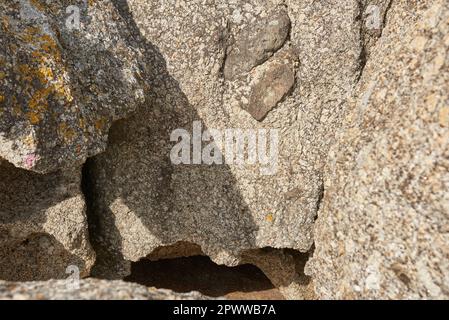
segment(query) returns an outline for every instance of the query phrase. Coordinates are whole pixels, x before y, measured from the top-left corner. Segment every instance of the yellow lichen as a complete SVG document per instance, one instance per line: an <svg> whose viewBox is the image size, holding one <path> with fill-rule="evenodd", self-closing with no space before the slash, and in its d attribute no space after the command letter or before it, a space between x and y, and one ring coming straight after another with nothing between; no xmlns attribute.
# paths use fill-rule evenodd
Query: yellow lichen
<svg viewBox="0 0 449 320"><path fill-rule="evenodd" d="M268 222L272 222L273 220L273 215L272 214L268 214L266 217L266 219Z"/></svg>
<svg viewBox="0 0 449 320"><path fill-rule="evenodd" d="M61 75L56 78L54 86L54 91L55 91L57 95L66 99L66 101L71 102L73 101L73 96L72 96L70 88L66 85L62 76Z"/></svg>
<svg viewBox="0 0 449 320"><path fill-rule="evenodd" d="M1 20L1 25L4 32L7 32L9 29L9 20L7 16L3 16Z"/></svg>
<svg viewBox="0 0 449 320"><path fill-rule="evenodd" d="M26 114L31 124L38 124L44 117L43 113L49 110L49 102L52 96L64 99L67 103L74 101L71 92L64 79L65 69L62 63L61 54L58 46L54 39L47 34L43 33L41 29L35 26L26 28L24 32L19 34L18 38L25 43L26 48L28 43L32 49L30 61L15 66L15 72L19 75L22 86L22 94L29 97L27 105L28 112ZM70 132L64 131L64 138L70 137ZM16 114L19 114L18 109Z"/></svg>
<svg viewBox="0 0 449 320"><path fill-rule="evenodd" d="M25 141L23 141L26 146L30 148L34 148L34 147L36 143L34 138L31 134L27 136L24 140Z"/></svg>
<svg viewBox="0 0 449 320"><path fill-rule="evenodd" d="M40 121L39 115L34 112L29 112L27 115L29 120L32 125L38 124Z"/></svg>
<svg viewBox="0 0 449 320"><path fill-rule="evenodd" d="M51 68L44 66L43 66L39 68L39 71L43 78L44 79L52 79L54 75L53 76L53 72Z"/></svg>
<svg viewBox="0 0 449 320"><path fill-rule="evenodd" d="M61 123L59 126L59 133L63 138L66 142L70 142L72 140L75 135L75 131L71 128L65 123Z"/></svg>
<svg viewBox="0 0 449 320"><path fill-rule="evenodd" d="M33 5L38 9L42 11L45 10L45 6L38 0L32 0L30 1L32 5Z"/></svg>
<svg viewBox="0 0 449 320"><path fill-rule="evenodd" d="M85 120L83 118L79 118L79 127L82 129L86 128L85 127Z"/></svg>
<svg viewBox="0 0 449 320"><path fill-rule="evenodd" d="M43 111L47 110L48 106L48 96L52 93L53 89L51 86L49 87L35 91L31 99L28 104L29 108L33 110L42 112Z"/></svg>
<svg viewBox="0 0 449 320"><path fill-rule="evenodd" d="M31 82L33 79L32 72L30 66L23 64L22 64L17 67L21 80Z"/></svg>
<svg viewBox="0 0 449 320"><path fill-rule="evenodd" d="M98 131L102 130L105 124L105 120L103 119L99 119L95 122L95 126Z"/></svg>

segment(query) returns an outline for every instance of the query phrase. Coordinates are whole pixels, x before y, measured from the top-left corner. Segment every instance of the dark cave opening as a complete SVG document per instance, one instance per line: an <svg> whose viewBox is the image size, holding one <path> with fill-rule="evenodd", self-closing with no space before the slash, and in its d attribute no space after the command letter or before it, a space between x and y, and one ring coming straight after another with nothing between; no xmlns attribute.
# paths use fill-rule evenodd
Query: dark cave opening
<svg viewBox="0 0 449 320"><path fill-rule="evenodd" d="M284 298L278 289L276 289L262 271L255 266L250 264L246 264L235 267L229 267L215 264L211 259L205 256L193 256L191 257L185 257L152 261L147 259L143 259L132 264L131 273L125 280L151 287L155 287L161 289L168 289L181 293L193 291L197 291L205 295L212 297L225 297L229 299L244 300L260 299L265 300L283 300Z"/></svg>

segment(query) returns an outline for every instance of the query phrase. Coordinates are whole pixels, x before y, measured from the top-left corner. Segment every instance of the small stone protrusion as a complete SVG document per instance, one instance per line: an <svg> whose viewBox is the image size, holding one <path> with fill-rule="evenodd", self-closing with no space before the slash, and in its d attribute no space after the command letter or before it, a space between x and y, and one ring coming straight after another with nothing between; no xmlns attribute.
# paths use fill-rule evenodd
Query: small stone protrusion
<svg viewBox="0 0 449 320"><path fill-rule="evenodd" d="M291 28L291 22L286 10L281 10L265 18L258 19L254 24L250 24L239 33L235 38L234 44L229 47L224 69L224 75L227 80L232 80L240 75L247 73L257 66L265 62L276 52L283 46L287 39Z"/></svg>

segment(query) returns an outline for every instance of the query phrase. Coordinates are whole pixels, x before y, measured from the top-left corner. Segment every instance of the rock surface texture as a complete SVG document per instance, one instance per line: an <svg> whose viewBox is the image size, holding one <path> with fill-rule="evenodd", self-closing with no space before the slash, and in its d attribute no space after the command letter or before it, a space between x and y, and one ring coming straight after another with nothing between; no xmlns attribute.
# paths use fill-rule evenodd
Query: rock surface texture
<svg viewBox="0 0 449 320"><path fill-rule="evenodd" d="M111 122L128 114L143 100L143 90L136 58L138 54L132 47L126 44L126 26L110 1L97 1L94 6L84 6L85 1L54 1L50 4L43 0L2 1L0 5L0 102L0 156L18 167L45 173L76 164L82 164L86 157L104 151ZM65 11L70 6L79 5L79 29L76 24L72 25Z"/></svg>
<svg viewBox="0 0 449 320"><path fill-rule="evenodd" d="M335 298L449 298L449 145L449 35L449 5L447 0L108 0L12 0L0 2L0 279L10 281L44 280L66 278L67 267L78 267L80 276L122 280L131 273L131 262L206 255L219 265L233 266L248 263L258 266L287 299ZM195 294L178 296L134 285L90 279L82 282L80 291L64 291L64 282L0 283L0 297L15 298L110 299L201 298Z"/></svg>
<svg viewBox="0 0 449 320"><path fill-rule="evenodd" d="M315 229L315 250L313 259L308 263L307 271L314 278L316 291L320 298L380 298L384 299L449 298L449 234L448 230L449 206L449 91L448 55L449 49L449 5L447 1L430 1L426 2L394 1L381 40L372 49L372 55L364 71L359 85L349 105L350 109L343 130L329 156L329 163L326 173L325 194Z"/></svg>
<svg viewBox="0 0 449 320"><path fill-rule="evenodd" d="M84 198L81 192L81 170L78 168L42 175L17 168L5 161L0 161L0 279L14 281L44 280L54 278L66 278L66 268L71 265L77 266L81 276L87 276L95 260L95 255L89 243L87 221Z"/></svg>
<svg viewBox="0 0 449 320"><path fill-rule="evenodd" d="M354 19L360 9L356 1L332 1L326 5L315 2L249 1L241 2L215 1L206 3L179 1L174 5L165 1L130 1L115 1L124 18L134 30L133 46L144 52L150 82L146 105L126 120L120 120L110 130L108 150L88 162L90 182L91 208L93 242L98 254L97 276L121 277L129 272L129 263L146 257L159 247L172 245L181 241L199 245L204 253L217 263L232 266L241 263L243 252L265 248L288 248L306 252L311 250L313 226L322 192L321 170L331 137L337 128L343 100L339 95L356 82L361 70L360 57L361 53L360 22ZM200 121L203 130L236 128L261 130L277 129L279 138L277 163L272 175L267 175L260 163L239 165L235 163L175 165L171 162L170 152L175 143L169 140L172 131L181 127L191 133L194 120ZM274 34L267 37L265 28Z"/></svg>
<svg viewBox="0 0 449 320"><path fill-rule="evenodd" d="M172 291L163 289L149 288L139 285L116 280L117 281L110 281L90 278L81 281L76 285L65 280L52 280L43 282L10 282L0 281L0 300L207 300L211 299L197 292L183 293L176 293Z"/></svg>

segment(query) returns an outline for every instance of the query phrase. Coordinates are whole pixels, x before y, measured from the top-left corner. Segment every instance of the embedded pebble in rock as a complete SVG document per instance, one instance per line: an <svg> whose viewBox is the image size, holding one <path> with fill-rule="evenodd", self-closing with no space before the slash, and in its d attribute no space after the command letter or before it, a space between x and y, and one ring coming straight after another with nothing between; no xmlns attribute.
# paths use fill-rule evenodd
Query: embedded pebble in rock
<svg viewBox="0 0 449 320"><path fill-rule="evenodd" d="M293 87L295 82L295 75L293 65L292 67L293 61L288 59L283 59L270 61L254 70L252 77L251 88L249 102L245 109L258 121L263 120L268 113L272 109L285 98Z"/></svg>
<svg viewBox="0 0 449 320"><path fill-rule="evenodd" d="M240 75L247 73L257 66L263 63L282 47L286 41L290 31L291 23L288 14L284 8L278 8L261 17L254 18L249 21L243 17L239 17L239 9L235 9L232 17L235 22L245 22L245 27L234 36L228 39L229 45L227 52L224 70L224 75L227 80L231 80Z"/></svg>
<svg viewBox="0 0 449 320"><path fill-rule="evenodd" d="M0 99L0 156L20 168L45 173L69 166L79 165L88 157L104 150L110 125L113 121L124 117L143 102L143 82L140 78L140 67L138 63L138 53L126 41L130 36L123 21L118 14L111 1L90 1L88 6L81 0L46 1L42 0L13 0L0 2ZM66 11L69 6L76 6L80 11L80 28L75 28Z"/></svg>
<svg viewBox="0 0 449 320"><path fill-rule="evenodd" d="M149 288L136 284L119 281L109 281L90 278L81 280L77 283L70 280L57 280L29 282L10 282L0 281L0 300L208 300L212 299L197 292L179 293L163 289Z"/></svg>

